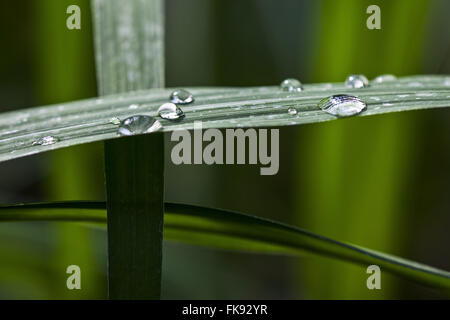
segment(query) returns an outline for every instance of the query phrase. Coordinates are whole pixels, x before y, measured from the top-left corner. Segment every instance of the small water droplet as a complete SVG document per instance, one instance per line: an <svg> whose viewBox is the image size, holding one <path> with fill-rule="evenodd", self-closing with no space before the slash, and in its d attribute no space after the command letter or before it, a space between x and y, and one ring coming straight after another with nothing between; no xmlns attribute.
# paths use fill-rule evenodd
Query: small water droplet
<svg viewBox="0 0 450 320"><path fill-rule="evenodd" d="M159 121L152 117L144 115L136 115L126 119L121 122L117 132L120 135L128 136L132 135L148 133L158 131L163 127Z"/></svg>
<svg viewBox="0 0 450 320"><path fill-rule="evenodd" d="M296 115L298 113L296 109L293 107L289 107L288 110L287 110L290 115Z"/></svg>
<svg viewBox="0 0 450 320"><path fill-rule="evenodd" d="M45 146L53 144L59 141L60 140L56 137L52 136L44 136L46 137L42 137L32 143L32 145L40 145Z"/></svg>
<svg viewBox="0 0 450 320"><path fill-rule="evenodd" d="M373 82L378 83L382 83L391 81L395 81L397 79L396 76L395 76L391 74L384 74L376 77L373 81Z"/></svg>
<svg viewBox="0 0 450 320"><path fill-rule="evenodd" d="M140 106L137 104L132 104L127 108L130 109L136 109Z"/></svg>
<svg viewBox="0 0 450 320"><path fill-rule="evenodd" d="M329 114L339 117L343 117L352 116L360 113L366 109L366 104L361 100L358 97L346 95L335 95L323 99L319 102L318 106L321 110Z"/></svg>
<svg viewBox="0 0 450 320"><path fill-rule="evenodd" d="M169 98L172 103L179 104L188 104L194 101L193 95L188 91L184 89L177 89L171 93L170 98Z"/></svg>
<svg viewBox="0 0 450 320"><path fill-rule="evenodd" d="M348 76L345 82L345 86L349 88L361 88L368 87L369 85L368 79L363 75L352 75Z"/></svg>
<svg viewBox="0 0 450 320"><path fill-rule="evenodd" d="M122 122L121 121L118 117L114 117L109 120L109 121L111 124L118 125Z"/></svg>
<svg viewBox="0 0 450 320"><path fill-rule="evenodd" d="M294 92L299 92L303 90L301 82L299 80L292 78L288 78L281 82L280 87L283 91Z"/></svg>
<svg viewBox="0 0 450 320"><path fill-rule="evenodd" d="M178 120L184 117L184 113L176 104L172 103L165 103L159 107L158 112L159 116L164 119L171 120Z"/></svg>

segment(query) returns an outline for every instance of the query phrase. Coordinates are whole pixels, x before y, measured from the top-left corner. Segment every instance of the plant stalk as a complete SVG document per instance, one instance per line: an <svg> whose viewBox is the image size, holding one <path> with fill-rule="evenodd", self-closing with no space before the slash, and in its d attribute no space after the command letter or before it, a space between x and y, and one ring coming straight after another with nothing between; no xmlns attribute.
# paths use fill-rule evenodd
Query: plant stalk
<svg viewBox="0 0 450 320"><path fill-rule="evenodd" d="M156 133L106 141L104 145L107 204L108 248L108 293L110 299L160 299L161 280L164 198L164 145L163 134ZM159 0L92 0L94 22L98 86L100 95L110 94L164 86L163 23L163 2Z"/></svg>
<svg viewBox="0 0 450 320"><path fill-rule="evenodd" d="M115 299L159 299L161 283L161 266L162 258L164 175L163 133L144 135L105 141L105 164L107 199L108 253L108 282L109 297Z"/></svg>

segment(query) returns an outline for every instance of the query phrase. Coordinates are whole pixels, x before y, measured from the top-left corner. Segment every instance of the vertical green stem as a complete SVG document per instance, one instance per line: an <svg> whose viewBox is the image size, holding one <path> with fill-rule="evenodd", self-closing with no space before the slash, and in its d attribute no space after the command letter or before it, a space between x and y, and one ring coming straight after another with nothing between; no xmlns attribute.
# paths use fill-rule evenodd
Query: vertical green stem
<svg viewBox="0 0 450 320"><path fill-rule="evenodd" d="M108 228L108 283L109 299L159 299L161 283L164 181L164 143L162 134L157 133L146 135L122 138L105 142L105 167L107 198ZM164 87L163 0L92 0L94 18L97 73L99 92L103 95L156 87Z"/></svg>
<svg viewBox="0 0 450 320"><path fill-rule="evenodd" d="M35 72L36 102L42 104L59 103L78 99L91 97L95 95L95 79L93 59L92 34L89 18L89 0L79 0L75 3L81 8L82 16L82 30L70 30L64 26L68 17L65 9L75 2L71 0L43 0L30 2L34 16L35 48ZM96 143L63 150L58 150L47 155L50 166L48 177L45 187L47 199L52 200L98 199L103 197L102 184L97 182L101 172L93 176L92 172L102 167L101 144ZM63 271L58 273L58 283L65 283L67 276L65 272L67 266L74 264L79 265L82 271L82 281L90 284L81 290L69 290L64 286L57 286L58 290L54 295L59 299L87 299L98 297L101 286L97 277L97 264L92 244L92 231L75 225L61 224L51 229L58 241L52 260L56 270Z"/></svg>
<svg viewBox="0 0 450 320"><path fill-rule="evenodd" d="M163 150L163 141L161 132L156 134L139 136L114 140L105 142L105 165L107 192L107 209L109 264L109 296L116 299L143 298L159 299L160 294L162 247L164 176L163 178L164 161L163 152L153 152Z"/></svg>

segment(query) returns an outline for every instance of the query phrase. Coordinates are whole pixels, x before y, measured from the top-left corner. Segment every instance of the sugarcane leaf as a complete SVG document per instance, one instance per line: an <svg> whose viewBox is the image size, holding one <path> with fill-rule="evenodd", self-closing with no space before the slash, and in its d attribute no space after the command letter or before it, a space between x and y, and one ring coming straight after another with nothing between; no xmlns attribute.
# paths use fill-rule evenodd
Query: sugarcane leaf
<svg viewBox="0 0 450 320"><path fill-rule="evenodd" d="M446 291L450 290L450 272L388 254L366 248L352 244L331 239L297 227L274 221L231 211L174 203L165 203L164 232L165 240L173 240L198 245L223 249L263 253L297 255L302 254L314 254L366 266L374 264L380 266L382 269L430 287L440 288ZM77 222L106 226L106 206L104 202L78 202L63 202L13 205L0 206L0 222L41 221Z"/></svg>
<svg viewBox="0 0 450 320"><path fill-rule="evenodd" d="M343 83L328 83L305 85L303 92L287 92L280 90L278 86L268 87L234 88L187 88L195 96L195 102L182 107L185 114L184 120L176 122L159 119L163 126L162 131L171 131L185 129L193 129L195 121L202 121L202 128L277 127L336 120L337 118L320 110L317 105L322 98L337 94L355 95L367 103L367 110L357 116L377 115L390 112L432 108L450 107L450 76L413 76L378 84L374 83L370 87L361 89L350 89L345 87ZM96 141L106 140L119 137L117 133L117 124L113 124L112 118L124 119L133 115L141 114L157 117L157 110L160 105L167 102L172 89L150 89L55 105L31 108L0 114L0 162L49 150ZM46 145L39 145L34 142L43 137L55 137L57 142ZM286 111L290 108L295 108L298 114L292 115Z"/></svg>

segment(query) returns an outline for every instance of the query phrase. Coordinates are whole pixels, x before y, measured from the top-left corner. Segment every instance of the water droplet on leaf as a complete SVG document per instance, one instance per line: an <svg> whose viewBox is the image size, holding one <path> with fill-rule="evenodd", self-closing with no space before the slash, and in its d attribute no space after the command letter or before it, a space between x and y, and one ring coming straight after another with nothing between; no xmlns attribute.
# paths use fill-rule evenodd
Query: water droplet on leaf
<svg viewBox="0 0 450 320"><path fill-rule="evenodd" d="M122 122L121 121L118 117L114 117L109 120L109 121L111 124L118 125Z"/></svg>
<svg viewBox="0 0 450 320"><path fill-rule="evenodd" d="M170 100L172 103L179 104L188 104L194 101L193 95L188 91L184 89L178 89L174 91L173 91L170 96Z"/></svg>
<svg viewBox="0 0 450 320"><path fill-rule="evenodd" d="M154 132L159 130L163 127L159 121L152 117L144 115L136 115L126 119L121 122L117 132L120 135L127 136L141 134Z"/></svg>
<svg viewBox="0 0 450 320"><path fill-rule="evenodd" d="M339 117L343 117L352 116L360 113L366 109L366 104L361 100L358 97L346 95L333 95L333 96L323 99L319 102L318 107L323 111L332 115Z"/></svg>
<svg viewBox="0 0 450 320"><path fill-rule="evenodd" d="M348 76L345 82L345 86L349 88L361 88L368 87L369 85L368 79L363 75L352 75Z"/></svg>
<svg viewBox="0 0 450 320"><path fill-rule="evenodd" d="M291 115L296 115L298 113L296 109L292 107L288 108L288 113Z"/></svg>
<svg viewBox="0 0 450 320"><path fill-rule="evenodd" d="M397 79L396 76L395 76L391 74L383 74L385 75L380 75L376 77L373 81L373 82L378 83L382 83L391 81L395 81Z"/></svg>
<svg viewBox="0 0 450 320"><path fill-rule="evenodd" d="M285 79L285 80L281 82L280 87L283 91L294 92L299 92L303 90L301 82L299 80L291 78L287 79Z"/></svg>
<svg viewBox="0 0 450 320"><path fill-rule="evenodd" d="M52 136L44 136L46 137L42 137L32 143L32 145L40 145L45 146L53 144L59 141L60 140L56 137Z"/></svg>
<svg viewBox="0 0 450 320"><path fill-rule="evenodd" d="M159 107L158 112L159 116L164 119L171 120L178 120L184 117L184 113L181 108L179 108L176 104L172 103L165 103Z"/></svg>

